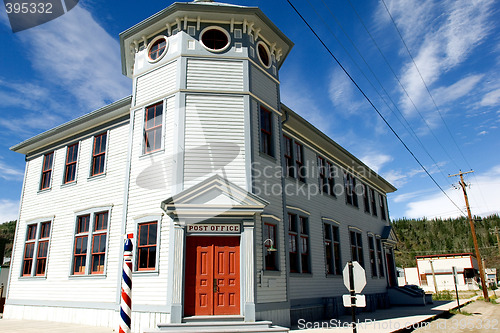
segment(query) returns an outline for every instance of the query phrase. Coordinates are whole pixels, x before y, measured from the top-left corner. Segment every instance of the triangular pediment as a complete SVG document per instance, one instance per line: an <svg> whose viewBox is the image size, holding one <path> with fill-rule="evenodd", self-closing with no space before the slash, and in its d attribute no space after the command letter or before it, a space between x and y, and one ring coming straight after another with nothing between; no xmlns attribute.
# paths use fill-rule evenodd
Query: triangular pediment
<svg viewBox="0 0 500 333"><path fill-rule="evenodd" d="M268 202L223 178L219 175L215 175L165 200L161 204L163 210L172 215L183 215L187 216L196 215L205 215L209 216L224 215L252 215L262 211Z"/></svg>

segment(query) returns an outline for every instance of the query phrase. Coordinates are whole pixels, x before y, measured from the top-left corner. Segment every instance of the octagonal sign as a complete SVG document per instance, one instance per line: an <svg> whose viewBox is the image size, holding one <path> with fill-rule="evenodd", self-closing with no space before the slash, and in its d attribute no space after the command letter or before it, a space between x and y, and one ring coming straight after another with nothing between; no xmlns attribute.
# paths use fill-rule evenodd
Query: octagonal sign
<svg viewBox="0 0 500 333"><path fill-rule="evenodd" d="M353 264L354 286L355 293L359 293L362 291L366 284L366 278L365 271L357 261L353 261L352 264ZM350 290L349 271L349 263L347 263L344 268L343 271L343 278L344 284L348 290Z"/></svg>

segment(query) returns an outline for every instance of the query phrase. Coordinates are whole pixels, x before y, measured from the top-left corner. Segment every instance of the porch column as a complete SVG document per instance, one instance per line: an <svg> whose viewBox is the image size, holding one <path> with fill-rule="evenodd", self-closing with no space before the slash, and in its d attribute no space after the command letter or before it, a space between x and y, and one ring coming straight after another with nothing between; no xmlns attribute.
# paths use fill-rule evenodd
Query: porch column
<svg viewBox="0 0 500 333"><path fill-rule="evenodd" d="M173 265L170 267L173 267L172 273L172 295L171 318L172 323L182 323L183 305L183 284L184 262L184 228L178 225L174 225L174 230L173 257Z"/></svg>
<svg viewBox="0 0 500 333"><path fill-rule="evenodd" d="M245 283L243 299L244 297L244 313L245 321L251 322L255 322L255 305L254 301L255 283L255 273L254 250L254 220L249 221L243 221L242 245L243 247L243 263L244 285Z"/></svg>

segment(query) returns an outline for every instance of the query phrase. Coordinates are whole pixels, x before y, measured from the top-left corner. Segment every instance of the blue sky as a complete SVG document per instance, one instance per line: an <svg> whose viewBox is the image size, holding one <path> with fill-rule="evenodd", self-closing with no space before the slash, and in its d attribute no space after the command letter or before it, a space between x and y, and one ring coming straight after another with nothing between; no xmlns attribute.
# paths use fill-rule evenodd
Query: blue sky
<svg viewBox="0 0 500 333"><path fill-rule="evenodd" d="M365 1L291 0L409 147L458 206L464 208L463 195L450 185L457 179L449 179L446 175L474 169L475 173L466 177L471 186L469 190L472 213L484 215L500 211L500 41L499 2L488 0L405 0ZM12 145L131 93L131 80L121 74L118 34L171 4L167 1L91 1L82 1L70 12L46 24L15 34L11 32L4 7L0 12L0 222L16 218L24 171L24 156L8 150ZM399 191L389 195L389 206L392 218L407 217L459 216L460 212L440 191L391 132L285 0L249 1L232 0L233 4L259 7L296 44L280 70L281 100L395 185Z"/></svg>

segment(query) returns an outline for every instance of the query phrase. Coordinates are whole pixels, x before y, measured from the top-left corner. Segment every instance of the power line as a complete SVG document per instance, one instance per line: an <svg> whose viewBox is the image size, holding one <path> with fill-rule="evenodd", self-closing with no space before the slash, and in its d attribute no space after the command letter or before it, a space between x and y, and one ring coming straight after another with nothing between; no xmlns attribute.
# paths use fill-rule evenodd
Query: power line
<svg viewBox="0 0 500 333"><path fill-rule="evenodd" d="M344 46L321 16L312 5L310 1L307 0L310 6L323 23L326 26L330 33L337 41L361 73L393 114L395 117L406 130L417 142L433 162L443 177L450 184L448 178L444 173L437 162L426 148L408 121L376 75L375 73L353 41L345 30L340 22L329 7L324 0L321 0L344 34L348 39L369 70L388 98L400 116L405 122L407 126L400 120L395 112L367 76Z"/></svg>
<svg viewBox="0 0 500 333"><path fill-rule="evenodd" d="M295 7L290 0L286 0L303 21L319 41L352 82L367 101L371 106L377 113L392 132L420 166L431 179L434 183L441 191L453 204L459 210L461 214L465 215L460 208L448 195L442 188L409 148L376 107L371 100L365 93L340 62L335 56L332 52L306 20Z"/></svg>
<svg viewBox="0 0 500 333"><path fill-rule="evenodd" d="M420 70L417 65L412 54L409 49L398 27L384 0L382 2L402 42L407 52L410 57L415 68L427 92L431 99L433 104L441 119L448 133L461 155L463 159L467 165L469 169L472 169L469 163L460 147L456 141L436 102L429 88L422 75ZM489 211L489 208L479 184L475 175L473 176L478 186L479 191L484 203Z"/></svg>

